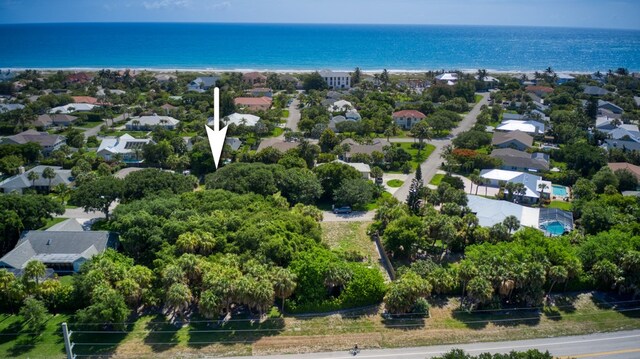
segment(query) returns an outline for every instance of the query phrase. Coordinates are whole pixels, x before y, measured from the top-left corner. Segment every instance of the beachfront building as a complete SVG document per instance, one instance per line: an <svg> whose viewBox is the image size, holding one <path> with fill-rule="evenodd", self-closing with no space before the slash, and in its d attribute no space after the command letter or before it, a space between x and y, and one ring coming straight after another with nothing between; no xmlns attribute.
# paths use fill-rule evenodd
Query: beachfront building
<svg viewBox="0 0 640 359"><path fill-rule="evenodd" d="M117 138L115 137L108 137L103 139L97 151L97 155L107 161L111 161L119 157L125 162L130 163L139 163L143 161L142 156L142 150L145 145L155 143L150 139L137 139L128 134L125 134Z"/></svg>
<svg viewBox="0 0 640 359"><path fill-rule="evenodd" d="M12 270L23 270L29 262L35 260L41 262L48 268L58 273L71 273L78 272L82 264L96 255L104 252L109 248L117 248L118 244L117 234L105 231L45 231L34 230L23 232L15 248L0 259L0 267Z"/></svg>
<svg viewBox="0 0 640 359"><path fill-rule="evenodd" d="M415 124L425 119L427 117L422 112L415 110L402 110L393 113L392 116L394 122L400 127L406 130L410 130Z"/></svg>
<svg viewBox="0 0 640 359"><path fill-rule="evenodd" d="M205 92L216 85L216 84L220 77L214 76L202 76L204 77L199 77L190 82L187 87L187 91L191 91L201 93Z"/></svg>
<svg viewBox="0 0 640 359"><path fill-rule="evenodd" d="M444 74L437 75L435 78L435 82L439 84L443 84L450 85L450 86L455 85L458 81L458 74L456 73L442 73Z"/></svg>
<svg viewBox="0 0 640 359"><path fill-rule="evenodd" d="M262 97L239 97L234 99L234 102L237 107L245 109L249 111L254 111L252 112L261 111L267 111L271 107L272 103L272 98L264 96Z"/></svg>
<svg viewBox="0 0 640 359"><path fill-rule="evenodd" d="M324 79L330 89L349 89L351 86L351 75L347 72L336 72L328 70L319 71L320 76Z"/></svg>
<svg viewBox="0 0 640 359"><path fill-rule="evenodd" d="M497 169L486 169L481 171L480 176L488 181L488 185L495 187L500 187L506 183L521 183L524 187L525 193L515 195L514 197L517 198L519 203L528 204L534 204L539 202L540 198L550 198L552 187L551 182L543 180L542 177L527 173Z"/></svg>
<svg viewBox="0 0 640 359"><path fill-rule="evenodd" d="M575 77L569 74L565 73L560 73L556 74L556 84L560 85L565 84L569 82L575 81Z"/></svg>
<svg viewBox="0 0 640 359"><path fill-rule="evenodd" d="M15 193L22 194L24 190L31 188L40 192L48 192L53 187L59 184L71 185L72 181L71 169L64 169L58 166L49 166L39 165L27 171L3 180L0 184L0 190L4 193ZM43 177L43 173L46 168L50 168L54 170L55 176L51 180ZM35 180L29 180L30 173L36 173L39 177ZM20 171L24 171L23 167Z"/></svg>
<svg viewBox="0 0 640 359"><path fill-rule="evenodd" d="M249 72L243 74L242 77L243 82L248 85L253 86L261 86L265 84L266 84L267 78L266 76L258 72Z"/></svg>
<svg viewBox="0 0 640 359"><path fill-rule="evenodd" d="M5 137L0 140L0 144L15 144L19 145L31 142L36 143L41 147L42 154L47 157L51 152L60 148L65 143L66 139L63 135L53 135L46 132L39 132L35 130L27 130L15 135Z"/></svg>
<svg viewBox="0 0 640 359"><path fill-rule="evenodd" d="M155 114L149 116L132 117L125 125L126 129L130 131L145 131L152 130L157 127L160 127L167 130L174 130L180 121L172 117L168 116L159 116Z"/></svg>

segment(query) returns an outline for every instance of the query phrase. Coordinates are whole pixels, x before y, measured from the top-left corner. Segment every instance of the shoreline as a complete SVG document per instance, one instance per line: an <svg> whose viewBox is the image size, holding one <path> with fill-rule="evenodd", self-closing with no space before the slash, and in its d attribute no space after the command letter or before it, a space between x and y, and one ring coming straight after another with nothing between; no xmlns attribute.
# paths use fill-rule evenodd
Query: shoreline
<svg viewBox="0 0 640 359"><path fill-rule="evenodd" d="M326 68L316 69L281 69L257 68L221 68L199 67L190 68L152 67L48 67L0 67L0 71L5 71L9 70L18 72L28 70L34 70L46 72L63 71L76 71L97 72L101 70L109 70L113 71L130 70L143 72L164 73L199 73L258 72L282 74L311 73L316 71L327 70ZM441 68L437 69L386 69L391 74L423 74L430 71L443 71L448 72L459 71L466 74L476 73L479 69L446 69ZM485 69L489 74L506 75L512 75L533 74L536 72L544 73L546 69L528 70L507 70ZM584 75L591 74L598 71L605 73L609 70L596 70L587 71L559 70L554 70L554 73ZM361 73L370 75L383 72L382 68L380 69L361 69ZM349 69L327 69L336 72L353 72L356 67ZM630 73L638 71L629 69Z"/></svg>

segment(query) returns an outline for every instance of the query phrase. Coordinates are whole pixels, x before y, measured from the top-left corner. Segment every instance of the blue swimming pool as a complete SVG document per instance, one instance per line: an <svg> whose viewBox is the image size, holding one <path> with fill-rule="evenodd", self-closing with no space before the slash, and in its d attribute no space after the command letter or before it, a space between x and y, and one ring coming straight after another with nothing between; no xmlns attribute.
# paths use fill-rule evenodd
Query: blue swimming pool
<svg viewBox="0 0 640 359"><path fill-rule="evenodd" d="M552 187L553 195L556 196L566 197L567 195L567 189L565 186L557 185L552 185Z"/></svg>
<svg viewBox="0 0 640 359"><path fill-rule="evenodd" d="M549 222L545 224L541 225L541 228L550 234L554 236L558 236L563 234L565 232L565 228L563 224L561 222L557 221L552 221L554 222Z"/></svg>

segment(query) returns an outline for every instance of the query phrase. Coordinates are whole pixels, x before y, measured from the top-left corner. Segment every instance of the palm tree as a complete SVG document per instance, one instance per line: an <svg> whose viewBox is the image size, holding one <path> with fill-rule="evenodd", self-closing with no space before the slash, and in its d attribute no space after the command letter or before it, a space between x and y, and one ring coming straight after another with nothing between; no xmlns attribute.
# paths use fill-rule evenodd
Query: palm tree
<svg viewBox="0 0 640 359"><path fill-rule="evenodd" d="M285 306L285 299L292 295L296 287L296 275L288 270L280 267L276 267L276 270L272 274L273 288L274 286L275 296L282 299L282 311L284 314Z"/></svg>
<svg viewBox="0 0 640 359"><path fill-rule="evenodd" d="M33 171L32 171L27 174L27 176L28 180L32 181L32 187L35 187L35 181L39 179L40 177L40 176L37 172Z"/></svg>
<svg viewBox="0 0 640 359"><path fill-rule="evenodd" d="M511 215L506 217L503 221L503 223L510 233L514 231L520 227L520 222L516 216Z"/></svg>
<svg viewBox="0 0 640 359"><path fill-rule="evenodd" d="M50 167L46 167L43 171L42 173L42 177L45 179L48 179L48 189L50 193L51 191L51 184L52 180L56 177L56 173L54 169Z"/></svg>
<svg viewBox="0 0 640 359"><path fill-rule="evenodd" d="M545 183L543 182L538 184L539 196L539 200L542 204L542 198L544 194L544 191L548 189L550 187Z"/></svg>
<svg viewBox="0 0 640 359"><path fill-rule="evenodd" d="M553 288L556 283L562 283L566 281L568 277L568 271L566 267L562 266L553 266L549 269L548 276L550 280L551 278L551 284L548 292L547 297L549 296Z"/></svg>
<svg viewBox="0 0 640 359"><path fill-rule="evenodd" d="M182 283L176 283L170 286L166 294L166 300L165 298L166 305L170 310L179 314L181 318L184 318L184 313L189 306L191 302L192 298L192 294L189 288L186 284Z"/></svg>
<svg viewBox="0 0 640 359"><path fill-rule="evenodd" d="M485 81L483 80L487 77L487 73L486 69L479 69L477 72L478 77L478 81Z"/></svg>
<svg viewBox="0 0 640 359"><path fill-rule="evenodd" d="M387 142L390 142L390 138L393 134L393 131L391 127L387 127L384 132L384 136L386 136L387 140Z"/></svg>
<svg viewBox="0 0 640 359"><path fill-rule="evenodd" d="M418 157L420 157L421 151L423 147L423 143L425 139L430 140L432 136L432 132L430 127L425 121L421 121L412 127L411 131L412 135L419 139Z"/></svg>
<svg viewBox="0 0 640 359"><path fill-rule="evenodd" d="M32 260L27 263L24 269L24 279L27 281L33 280L36 284L36 287L38 287L40 282L40 278L44 277L46 273L46 269L45 265L41 262L36 260Z"/></svg>

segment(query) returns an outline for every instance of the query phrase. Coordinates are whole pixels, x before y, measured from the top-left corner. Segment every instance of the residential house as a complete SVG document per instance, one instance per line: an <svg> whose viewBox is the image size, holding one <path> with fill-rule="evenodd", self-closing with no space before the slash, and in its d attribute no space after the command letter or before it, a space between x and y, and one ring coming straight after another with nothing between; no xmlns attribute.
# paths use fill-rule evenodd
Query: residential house
<svg viewBox="0 0 640 359"><path fill-rule="evenodd" d="M542 180L542 177L527 173L497 169L486 169L481 171L480 176L488 181L488 185L498 187L503 183L520 183L524 185L525 193L522 195L514 196L522 203L529 204L533 204L538 202L541 196L544 198L549 198L551 193L552 187L551 182ZM541 192L541 185L545 186L544 190Z"/></svg>
<svg viewBox="0 0 640 359"><path fill-rule="evenodd" d="M39 132L35 130L27 130L12 136L8 136L0 140L0 144L23 144L33 142L40 145L43 155L48 156L53 151L60 148L65 143L66 139L63 135L53 135L46 132Z"/></svg>
<svg viewBox="0 0 640 359"><path fill-rule="evenodd" d="M163 84L163 83L167 83L173 81L174 81L178 78L174 75L166 74L156 74L154 77L158 83Z"/></svg>
<svg viewBox="0 0 640 359"><path fill-rule="evenodd" d="M622 124L620 120L618 119L601 116L596 118L596 128L597 130L606 134L612 139L617 140L628 140L638 142L640 142L640 130L637 125L631 124Z"/></svg>
<svg viewBox="0 0 640 359"><path fill-rule="evenodd" d="M168 116L161 116L154 114L149 116L132 117L125 125L126 129L131 131L132 130L139 131L144 130L146 131L154 129L156 127L161 127L167 130L173 130L176 128L180 121L172 117Z"/></svg>
<svg viewBox="0 0 640 359"><path fill-rule="evenodd" d="M41 192L48 192L50 188L54 187L59 184L71 185L72 181L72 175L70 170L57 166L49 166L39 165L25 172L6 179L0 182L0 189L4 193L15 193L22 194L24 190L31 188ZM50 180L41 176L46 168L52 168L55 173L55 177ZM34 181L29 179L29 173L37 173L39 178Z"/></svg>
<svg viewBox="0 0 640 359"><path fill-rule="evenodd" d="M608 101L600 100L598 100L598 110L605 110L613 112L615 114L621 114L625 111L622 108Z"/></svg>
<svg viewBox="0 0 640 359"><path fill-rule="evenodd" d="M272 103L272 98L264 96L262 97L239 97L234 100L235 106L246 109L254 112L259 111L267 111L271 107Z"/></svg>
<svg viewBox="0 0 640 359"><path fill-rule="evenodd" d="M352 110L348 110L345 112L345 116L348 120L359 121L361 120L361 116L357 110L358 109L350 109Z"/></svg>
<svg viewBox="0 0 640 359"><path fill-rule="evenodd" d="M575 77L569 74L563 73L560 73L556 74L556 83L559 85L565 84L569 82L575 81Z"/></svg>
<svg viewBox="0 0 640 359"><path fill-rule="evenodd" d="M48 111L50 114L54 114L58 113L63 114L67 114L77 112L88 112L93 110L97 105L82 103L73 103L62 106L55 107Z"/></svg>
<svg viewBox="0 0 640 359"><path fill-rule="evenodd" d="M53 114L51 115L47 114L39 115L36 120L31 123L37 128L48 129L57 126L68 127L74 124L74 122L78 119L77 117L65 114Z"/></svg>
<svg viewBox="0 0 640 359"><path fill-rule="evenodd" d="M28 262L35 260L41 262L47 267L59 273L69 273L78 272L82 264L96 255L104 252L109 248L115 248L119 245L116 233L104 231L24 231L14 249L0 259L0 267L12 269L24 269Z"/></svg>
<svg viewBox="0 0 640 359"><path fill-rule="evenodd" d="M539 218L539 209L524 206L511 202L500 200L490 199L474 195L467 195L468 201L467 206L476 216L478 220L478 224L483 227L490 227L496 224L503 222L506 217L513 216L519 220L521 227L527 227L538 228Z"/></svg>
<svg viewBox="0 0 640 359"><path fill-rule="evenodd" d="M258 86L266 84L267 78L266 76L258 72L249 72L243 74L242 77L243 82L251 86Z"/></svg>
<svg viewBox="0 0 640 359"><path fill-rule="evenodd" d="M442 73L444 74L437 75L435 78L435 82L440 84L455 85L458 81L458 74L456 73Z"/></svg>
<svg viewBox="0 0 640 359"><path fill-rule="evenodd" d="M233 150L231 151L238 151L242 145L242 141L238 138L232 137L229 137L225 138L225 144L231 146L229 147Z"/></svg>
<svg viewBox="0 0 640 359"><path fill-rule="evenodd" d="M25 106L21 104L7 104L3 103L1 104L0 105L0 113L4 113L16 110L24 109Z"/></svg>
<svg viewBox="0 0 640 359"><path fill-rule="evenodd" d="M285 141L281 138L275 137L273 138L268 138L262 139L257 149L257 153L258 152L270 147L278 150L283 153L291 149L298 147L299 143L291 141Z"/></svg>
<svg viewBox="0 0 640 359"><path fill-rule="evenodd" d="M260 97L264 96L269 97L273 97L273 93L272 89L263 87L259 87L248 90L247 91L247 92L250 96L255 97Z"/></svg>
<svg viewBox="0 0 640 359"><path fill-rule="evenodd" d="M351 86L351 75L347 72L336 72L328 70L319 71L320 76L324 79L330 89L349 89Z"/></svg>
<svg viewBox="0 0 640 359"><path fill-rule="evenodd" d="M78 73L71 74L66 77L65 82L68 84L85 84L91 81L93 77L87 73L85 72L76 72Z"/></svg>
<svg viewBox="0 0 640 359"><path fill-rule="evenodd" d="M554 92L554 90L552 87L544 86L527 86L524 91L528 92L533 93L540 97L544 97Z"/></svg>
<svg viewBox="0 0 640 359"><path fill-rule="evenodd" d="M361 174L363 179L365 179L369 180L370 176L371 170L369 165L365 163L361 163L347 162L340 160L336 160L332 161L335 163L339 163L347 165L355 169Z"/></svg>
<svg viewBox="0 0 640 359"><path fill-rule="evenodd" d="M215 76L205 76L203 77L199 77L190 82L187 87L187 91L192 91L200 93L204 93L211 88L214 87L219 79L219 77Z"/></svg>
<svg viewBox="0 0 640 359"><path fill-rule="evenodd" d="M640 181L640 166L624 162L617 162L613 163L608 163L608 166L612 171L625 170L629 171L634 177Z"/></svg>
<svg viewBox="0 0 640 359"><path fill-rule="evenodd" d="M603 96L610 93L609 91L600 87L596 86L586 86L583 91L584 94L591 96Z"/></svg>
<svg viewBox="0 0 640 359"><path fill-rule="evenodd" d="M168 104L163 104L163 105L159 107L163 110L164 110L165 114L169 115L170 114L179 109L178 108L178 107L172 105L167 103Z"/></svg>
<svg viewBox="0 0 640 359"><path fill-rule="evenodd" d="M345 122L351 122L355 123L356 121L352 119L347 119L345 116L339 115L331 118L330 122L329 122L328 126L332 131L337 132L335 133L340 132L338 128L338 124Z"/></svg>
<svg viewBox="0 0 640 359"><path fill-rule="evenodd" d="M545 126L543 123L533 120L504 120L496 129L497 131L508 132L519 131L534 135L544 135L545 131Z"/></svg>
<svg viewBox="0 0 640 359"><path fill-rule="evenodd" d="M97 155L107 161L112 161L118 156L120 156L124 162L133 163L139 163L143 162L142 155L142 150L145 145L155 143L150 139L137 139L127 133L117 138L113 137L108 137L103 139L97 151Z"/></svg>
<svg viewBox="0 0 640 359"><path fill-rule="evenodd" d="M348 101L344 100L336 100L338 101L333 101L327 108L329 112L344 112L349 110L354 109L354 107L352 103Z"/></svg>
<svg viewBox="0 0 640 359"><path fill-rule="evenodd" d="M73 102L76 103L99 105L103 104L97 98L89 96L72 96Z"/></svg>
<svg viewBox="0 0 640 359"><path fill-rule="evenodd" d="M640 152L640 143L635 141L628 140L624 140L606 139L604 145L600 146L606 150L619 149L624 152L631 151L636 151Z"/></svg>
<svg viewBox="0 0 640 359"><path fill-rule="evenodd" d="M101 96L103 97L107 95L107 92L113 95L122 95L126 94L126 91L118 89L108 89L98 88L97 92L96 90L96 94L97 96Z"/></svg>
<svg viewBox="0 0 640 359"><path fill-rule="evenodd" d="M255 115L247 114L234 113L228 116L227 116L222 119L226 125L233 124L237 126L244 125L249 127L253 127L260 121L260 117ZM213 122L214 118L212 117L208 119L208 125L213 127Z"/></svg>
<svg viewBox="0 0 640 359"><path fill-rule="evenodd" d="M514 131L512 132L494 132L492 140L492 145L501 148L511 148L519 150L524 151L532 147L533 143L533 137L524 132L520 131Z"/></svg>
<svg viewBox="0 0 640 359"><path fill-rule="evenodd" d="M372 155L373 152L377 152L384 153L384 147L393 145L385 139L375 139L369 144L361 144L352 139L346 139L341 142L341 144L348 144L350 148L348 152L344 154L343 159L348 162L354 154L363 154Z"/></svg>
<svg viewBox="0 0 640 359"><path fill-rule="evenodd" d="M427 117L421 111L413 110L402 110L393 113L392 116L394 122L400 127L406 130L410 130L415 124L421 121Z"/></svg>
<svg viewBox="0 0 640 359"><path fill-rule="evenodd" d="M501 160L502 164L500 168L505 170L537 172L538 171L549 171L549 155L544 153L530 153L510 148L500 148L493 150L490 156Z"/></svg>
<svg viewBox="0 0 640 359"><path fill-rule="evenodd" d="M46 231L57 232L78 232L88 230L90 230L90 223L91 223L89 219L69 218L46 229Z"/></svg>

